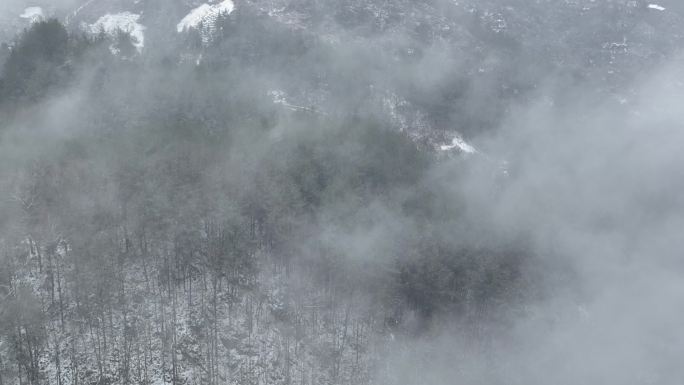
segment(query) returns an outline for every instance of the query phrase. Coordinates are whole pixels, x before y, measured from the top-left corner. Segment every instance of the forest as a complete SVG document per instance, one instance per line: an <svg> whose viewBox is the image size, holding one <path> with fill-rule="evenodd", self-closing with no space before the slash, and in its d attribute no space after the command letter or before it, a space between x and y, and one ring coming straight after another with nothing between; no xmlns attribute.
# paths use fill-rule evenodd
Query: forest
<svg viewBox="0 0 684 385"><path fill-rule="evenodd" d="M677 384L684 376L678 361L684 351L684 333L677 324L682 318L681 226L684 222L682 155L682 20L678 9L640 2L484 1L464 6L445 1L296 1L265 10L259 1L210 2L191 11L225 8L194 26L181 28L180 18L140 12L147 27L85 28L58 13L33 20L0 47L0 385L148 385L579 384Z"/></svg>

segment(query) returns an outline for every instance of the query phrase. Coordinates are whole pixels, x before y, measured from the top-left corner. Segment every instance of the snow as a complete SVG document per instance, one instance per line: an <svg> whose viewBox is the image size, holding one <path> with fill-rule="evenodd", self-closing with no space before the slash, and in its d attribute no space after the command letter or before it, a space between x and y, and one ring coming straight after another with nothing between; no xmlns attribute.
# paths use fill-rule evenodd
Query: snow
<svg viewBox="0 0 684 385"><path fill-rule="evenodd" d="M66 17L65 22L67 24L69 24L71 19L77 16L82 10L90 5L95 0L87 0L86 2L81 5L76 9L71 14Z"/></svg>
<svg viewBox="0 0 684 385"><path fill-rule="evenodd" d="M476 148L466 142L461 138L461 137L457 136L452 140L452 144L448 145L443 145L439 148L443 151L447 151L458 148L459 150L464 152L468 154L477 153Z"/></svg>
<svg viewBox="0 0 684 385"><path fill-rule="evenodd" d="M22 14L20 16L21 18L26 19L33 23L43 20L45 16L42 8L41 7L33 6L35 7L30 7L26 8Z"/></svg>
<svg viewBox="0 0 684 385"><path fill-rule="evenodd" d="M660 11L664 11L666 8L660 5L651 3L653 4L649 4L648 7L650 9L652 9Z"/></svg>
<svg viewBox="0 0 684 385"><path fill-rule="evenodd" d="M85 28L91 33L96 34L103 32L109 35L114 36L120 31L130 34L132 43L140 53L144 46L144 32L146 27L138 23L140 15L129 12L124 12L116 14L107 14L101 17L94 23Z"/></svg>
<svg viewBox="0 0 684 385"><path fill-rule="evenodd" d="M186 32L192 29L199 29L213 23L219 15L227 15L233 12L235 6L232 0L226 0L216 4L203 4L192 10L178 23L177 28L178 33Z"/></svg>
<svg viewBox="0 0 684 385"><path fill-rule="evenodd" d="M287 102L285 92L280 90L272 90L267 93L272 97L274 103L277 104L286 104Z"/></svg>
<svg viewBox="0 0 684 385"><path fill-rule="evenodd" d="M197 28L201 22L205 19L208 14L210 14L212 7L208 4L202 4L202 5L194 9L187 15L178 23L177 28L178 33L180 33L191 29L192 28Z"/></svg>
<svg viewBox="0 0 684 385"><path fill-rule="evenodd" d="M271 96L274 104L279 104L292 111L303 111L312 112L324 114L311 107L307 107L290 103L287 98L287 96L285 92L281 90L272 90L267 93Z"/></svg>

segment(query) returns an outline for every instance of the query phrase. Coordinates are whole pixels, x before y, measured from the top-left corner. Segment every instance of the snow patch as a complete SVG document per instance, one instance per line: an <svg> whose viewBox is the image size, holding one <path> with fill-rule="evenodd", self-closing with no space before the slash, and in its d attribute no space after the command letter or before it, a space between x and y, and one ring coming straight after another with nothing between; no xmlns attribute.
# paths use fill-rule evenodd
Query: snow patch
<svg viewBox="0 0 684 385"><path fill-rule="evenodd" d="M81 5L76 9L69 15L66 17L65 22L67 25L70 24L71 19L77 16L82 10L90 5L94 0L87 0L86 2Z"/></svg>
<svg viewBox="0 0 684 385"><path fill-rule="evenodd" d="M324 114L312 107L308 107L290 103L287 98L287 94L281 90L272 90L267 93L272 99L274 104L279 104L292 111L303 111L315 113Z"/></svg>
<svg viewBox="0 0 684 385"><path fill-rule="evenodd" d="M233 12L235 6L232 0L226 0L216 4L203 4L192 10L178 23L177 28L178 33L186 32L192 29L202 30L203 31L208 28L212 28L216 20L220 16L227 15Z"/></svg>
<svg viewBox="0 0 684 385"><path fill-rule="evenodd" d="M454 149L458 149L463 152L469 154L478 153L477 149L463 140L459 135L453 138L451 145L444 145L440 146L440 151L448 151Z"/></svg>
<svg viewBox="0 0 684 385"><path fill-rule="evenodd" d="M120 31L130 34L132 43L140 53L144 47L144 32L146 27L138 23L141 15L128 12L123 12L116 14L108 14L101 17L94 23L86 26L86 30L93 34L98 34L102 32L113 37Z"/></svg>
<svg viewBox="0 0 684 385"><path fill-rule="evenodd" d="M45 16L43 9L40 7L34 6L36 7L30 7L26 8L22 14L21 13L20 18L29 20L32 23L38 22L44 20Z"/></svg>
<svg viewBox="0 0 684 385"><path fill-rule="evenodd" d="M652 9L660 11L665 11L666 9L666 8L660 5L651 3L653 4L649 4L648 7L650 9Z"/></svg>

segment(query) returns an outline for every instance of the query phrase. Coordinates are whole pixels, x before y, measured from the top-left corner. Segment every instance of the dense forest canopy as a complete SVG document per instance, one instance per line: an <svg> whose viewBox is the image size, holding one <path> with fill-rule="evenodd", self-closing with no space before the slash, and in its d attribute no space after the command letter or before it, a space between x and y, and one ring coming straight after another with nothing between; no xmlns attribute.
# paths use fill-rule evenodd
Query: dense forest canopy
<svg viewBox="0 0 684 385"><path fill-rule="evenodd" d="M681 229L684 205L678 193L682 179L682 12L676 4L635 1L393 1L234 1L196 2L143 0L118 13L101 8L109 3L55 2L50 10L26 8L27 22L0 50L0 384L456 384L674 384L684 376L679 364L684 338L676 323L681 317ZM11 1L0 12L4 14L24 3Z"/></svg>

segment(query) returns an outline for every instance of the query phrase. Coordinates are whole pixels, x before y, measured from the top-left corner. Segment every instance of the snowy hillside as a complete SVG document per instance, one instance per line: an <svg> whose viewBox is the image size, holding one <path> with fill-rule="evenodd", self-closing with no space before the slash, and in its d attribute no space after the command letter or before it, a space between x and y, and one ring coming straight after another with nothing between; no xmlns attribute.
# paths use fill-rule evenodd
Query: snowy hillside
<svg viewBox="0 0 684 385"><path fill-rule="evenodd" d="M126 12L115 14L108 14L101 17L92 24L83 26L85 30L94 35L103 33L108 35L113 38L120 32L126 33L130 35L131 41L138 51L141 53L145 45L145 36L144 34L146 27L139 23L140 15Z"/></svg>
<svg viewBox="0 0 684 385"><path fill-rule="evenodd" d="M214 4L203 4L189 12L177 25L177 33L183 33L192 30L196 30L201 34L203 42L207 44L215 37L218 26L217 22L219 18L226 16L233 12L235 6L232 0L227 0Z"/></svg>
<svg viewBox="0 0 684 385"><path fill-rule="evenodd" d="M684 217L684 135L681 102L684 98L684 1L671 0L0 0L0 385L675 385L684 379L681 252Z"/></svg>
<svg viewBox="0 0 684 385"><path fill-rule="evenodd" d="M45 18L45 14L42 8L40 7L29 7L24 10L24 11L20 16L20 18L29 20L32 23L46 19Z"/></svg>

